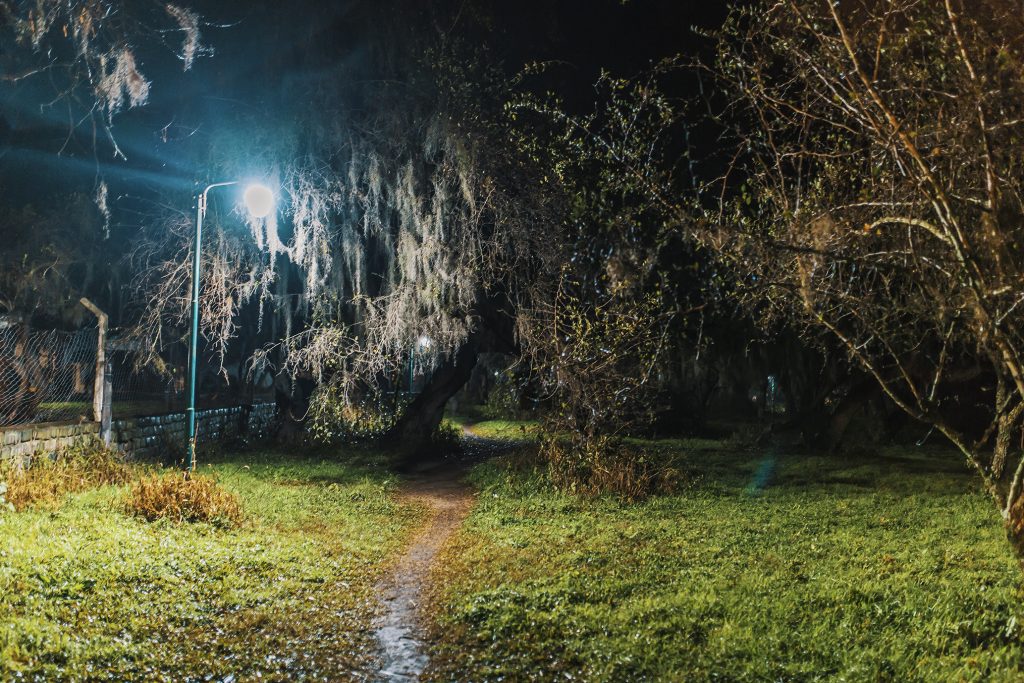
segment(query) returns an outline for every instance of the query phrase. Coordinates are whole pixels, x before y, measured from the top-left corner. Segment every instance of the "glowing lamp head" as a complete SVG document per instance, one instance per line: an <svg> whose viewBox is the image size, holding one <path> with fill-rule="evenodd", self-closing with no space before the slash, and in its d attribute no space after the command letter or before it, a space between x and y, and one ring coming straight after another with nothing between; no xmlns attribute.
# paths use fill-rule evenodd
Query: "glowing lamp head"
<svg viewBox="0 0 1024 683"><path fill-rule="evenodd" d="M263 218L269 215L273 212L275 204L275 199L272 190L266 186L258 183L253 183L246 187L243 196L243 200L250 214L256 218Z"/></svg>
<svg viewBox="0 0 1024 683"><path fill-rule="evenodd" d="M430 348L432 343L430 338L424 335L419 338L418 343L420 349L423 350Z"/></svg>

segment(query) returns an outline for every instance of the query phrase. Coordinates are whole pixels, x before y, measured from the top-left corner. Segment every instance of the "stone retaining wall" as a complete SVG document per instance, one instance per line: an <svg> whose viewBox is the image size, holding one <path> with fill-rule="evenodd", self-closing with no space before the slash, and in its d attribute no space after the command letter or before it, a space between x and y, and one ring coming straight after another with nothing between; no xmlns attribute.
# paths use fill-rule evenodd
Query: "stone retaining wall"
<svg viewBox="0 0 1024 683"><path fill-rule="evenodd" d="M94 422L77 423L48 423L0 428L0 460L17 460L25 463L37 456L49 456L62 450L93 444L99 437L99 424ZM186 412L113 420L111 427L111 445L133 457L159 457L168 444L184 444L187 430ZM250 406L235 406L202 410L197 413L197 438L200 444L243 436L255 438L265 435L275 415L275 405L271 403L261 403Z"/></svg>

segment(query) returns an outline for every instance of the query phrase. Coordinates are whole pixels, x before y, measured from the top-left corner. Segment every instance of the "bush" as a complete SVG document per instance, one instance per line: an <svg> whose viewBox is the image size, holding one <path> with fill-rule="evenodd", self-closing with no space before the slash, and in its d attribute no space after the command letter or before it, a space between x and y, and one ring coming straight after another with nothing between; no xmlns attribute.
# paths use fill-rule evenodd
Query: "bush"
<svg viewBox="0 0 1024 683"><path fill-rule="evenodd" d="M643 457L642 453L624 446L623 437L643 433L654 422L663 388L658 377L671 315L660 290L645 293L620 283L595 293L583 280L563 274L554 304L531 333L537 334L530 341L534 366L544 370L539 376L541 386L552 402L552 409L540 423L544 444L540 452L549 460L554 483L563 489L583 493L610 492L632 500L662 487L663 471Z"/></svg>
<svg viewBox="0 0 1024 683"><path fill-rule="evenodd" d="M222 526L238 525L243 518L240 501L236 495L223 489L214 478L201 475L192 475L187 478L182 472L159 472L142 476L129 490L124 501L124 507L127 513L152 521L165 518L175 522L207 522Z"/></svg>
<svg viewBox="0 0 1024 683"><path fill-rule="evenodd" d="M384 395L360 400L350 400L335 386L322 386L315 391L310 400L308 428L313 440L320 444L352 443L376 438L384 434L394 426L408 398Z"/></svg>
<svg viewBox="0 0 1024 683"><path fill-rule="evenodd" d="M488 392L484 403L480 407L480 413L484 418L493 420L500 419L519 419L525 417L527 411L523 411L520 406L520 393L522 389L522 382L513 369L507 369L496 374L495 382Z"/></svg>
<svg viewBox="0 0 1024 683"><path fill-rule="evenodd" d="M574 493L593 496L610 493L630 502L642 499L651 495L672 493L676 489L679 479L679 471L665 463L656 462L652 455L643 449L627 445L618 440L607 437L599 436L589 439L582 439L572 442L551 438L542 441L541 453L548 463L552 483L558 488Z"/></svg>
<svg viewBox="0 0 1024 683"><path fill-rule="evenodd" d="M126 483L130 478L130 469L119 452L101 447L93 446L64 451L51 458L35 458L29 467L17 468L7 465L0 467L0 476L6 484L6 491L0 495L0 506L5 502L17 510L33 507L56 508L67 494L104 485L114 485Z"/></svg>

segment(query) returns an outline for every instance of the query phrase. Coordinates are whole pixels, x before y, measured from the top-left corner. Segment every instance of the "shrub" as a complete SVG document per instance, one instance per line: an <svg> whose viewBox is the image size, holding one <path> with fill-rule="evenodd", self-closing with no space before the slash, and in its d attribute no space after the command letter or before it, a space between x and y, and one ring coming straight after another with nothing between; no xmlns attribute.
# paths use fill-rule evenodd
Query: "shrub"
<svg viewBox="0 0 1024 683"><path fill-rule="evenodd" d="M541 453L548 463L552 483L558 488L578 494L594 496L609 492L630 503L652 495L672 493L676 488L679 480L679 471L665 463L658 462L644 449L630 446L610 437L600 436L572 443L555 438L545 439L541 445Z"/></svg>
<svg viewBox="0 0 1024 683"><path fill-rule="evenodd" d="M407 400L403 397L383 395L359 400L349 400L338 387L322 386L315 391L310 400L308 428L313 440L321 444L353 443L379 437L393 427Z"/></svg>
<svg viewBox="0 0 1024 683"><path fill-rule="evenodd" d="M631 499L646 495L645 489L659 488L660 470L644 459L632 464L628 458L643 455L623 445L624 436L641 433L654 422L662 390L657 370L664 351L671 316L660 291L645 293L620 282L595 294L584 280L564 273L553 305L539 317L531 343L534 366L545 370L538 376L553 405L541 422L541 434L545 435L541 453L549 459L554 484L571 491L594 494L607 485L606 491Z"/></svg>
<svg viewBox="0 0 1024 683"><path fill-rule="evenodd" d="M15 509L20 510L30 507L57 508L67 494L105 485L126 483L130 478L130 469L121 454L116 451L96 446L89 446L64 451L51 458L35 458L29 467L15 468L8 464L0 468L0 474L6 482L6 490L0 497L0 505L4 501Z"/></svg>
<svg viewBox="0 0 1024 683"><path fill-rule="evenodd" d="M493 420L513 418L517 419L525 417L526 412L520 408L520 393L522 389L522 378L516 376L516 371L510 368L503 371L495 373L496 377L494 384L487 393L484 404L480 406L480 413L484 418Z"/></svg>
<svg viewBox="0 0 1024 683"><path fill-rule="evenodd" d="M237 525L243 519L240 501L236 495L222 488L214 478L202 475L192 475L187 478L182 472L158 472L142 476L129 490L124 501L124 507L127 513L152 521L165 518L175 522L207 522L223 526Z"/></svg>

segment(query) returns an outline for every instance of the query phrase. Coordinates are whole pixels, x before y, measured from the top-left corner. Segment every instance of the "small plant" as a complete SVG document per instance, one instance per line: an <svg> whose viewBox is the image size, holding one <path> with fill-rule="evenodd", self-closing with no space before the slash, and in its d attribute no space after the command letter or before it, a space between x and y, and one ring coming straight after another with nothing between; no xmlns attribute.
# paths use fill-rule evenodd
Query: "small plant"
<svg viewBox="0 0 1024 683"><path fill-rule="evenodd" d="M0 466L0 473L5 479L5 490L0 497L0 505L7 505L19 510L29 507L57 508L67 494L105 485L116 485L126 483L130 477L130 469L121 454L116 451L102 447L90 446L64 451L51 458L35 458L29 467L16 468L10 465Z"/></svg>
<svg viewBox="0 0 1024 683"><path fill-rule="evenodd" d="M222 488L214 478L202 475L192 475L187 478L180 472L158 472L142 476L129 490L124 501L124 508L127 513L152 521L164 518L176 522L207 522L222 526L233 526L240 523L243 515L240 501L236 495Z"/></svg>
<svg viewBox="0 0 1024 683"><path fill-rule="evenodd" d="M177 437L166 431L160 431L157 436L158 444L158 462L168 467L183 467L187 458L187 449L181 438Z"/></svg>

